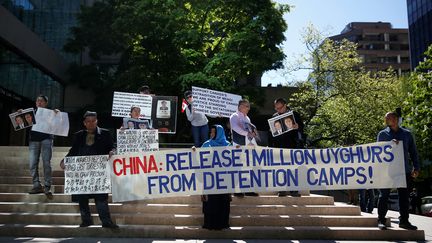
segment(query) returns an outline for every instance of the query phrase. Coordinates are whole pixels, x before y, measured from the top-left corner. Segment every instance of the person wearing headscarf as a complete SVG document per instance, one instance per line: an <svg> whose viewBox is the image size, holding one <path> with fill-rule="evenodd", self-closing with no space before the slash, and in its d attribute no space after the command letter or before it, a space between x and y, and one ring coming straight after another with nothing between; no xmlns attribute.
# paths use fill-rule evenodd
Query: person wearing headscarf
<svg viewBox="0 0 432 243"><path fill-rule="evenodd" d="M206 229L213 230L220 230L229 228L229 221L231 194L211 194L209 195L203 195L202 198L203 205L204 223L202 227ZM231 144L227 140L225 136L224 128L220 125L212 125L210 132L210 139L205 142L202 146L203 148L208 147L213 147L228 146Z"/></svg>

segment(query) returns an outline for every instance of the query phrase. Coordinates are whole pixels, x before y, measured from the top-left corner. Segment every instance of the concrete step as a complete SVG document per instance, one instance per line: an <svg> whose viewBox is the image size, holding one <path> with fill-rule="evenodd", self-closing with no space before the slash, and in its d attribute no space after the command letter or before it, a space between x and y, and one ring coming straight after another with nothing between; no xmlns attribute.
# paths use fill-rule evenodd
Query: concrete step
<svg viewBox="0 0 432 243"><path fill-rule="evenodd" d="M232 197L232 204L255 205L334 205L334 201L332 197L317 195L310 195L312 196L292 197L262 196L256 197L243 197L245 198ZM46 196L42 194L14 193L0 193L1 201L5 202L54 202L59 203L70 202L71 198L70 195L60 194L54 194L53 200L49 201L45 201ZM174 203L181 204L196 203L200 202L200 196L189 196L185 197L176 197L175 201L171 198L163 198L144 200L133 202L129 202L130 204L149 203L170 204ZM109 195L109 200L111 203L111 195Z"/></svg>
<svg viewBox="0 0 432 243"><path fill-rule="evenodd" d="M26 157L8 157L3 156L1 157L0 158L0 169L4 169L15 170L20 169L29 170L29 161L28 156ZM60 167L60 161L65 157L63 156L59 157L52 157L51 162L52 169L57 170L62 170ZM40 158L39 167L39 168L43 168L43 164L41 159Z"/></svg>
<svg viewBox="0 0 432 243"><path fill-rule="evenodd" d="M3 154L15 154L28 153L29 149L29 147L27 146L0 146L0 153ZM60 147L54 146L53 149L53 153L60 152L62 152L67 153L70 149L70 147Z"/></svg>
<svg viewBox="0 0 432 243"><path fill-rule="evenodd" d="M359 207L347 205L346 206L320 205L308 205L304 206L294 205L253 205L231 204L231 213L241 215L334 215L357 216L361 215ZM145 203L134 204L116 203L110 203L110 211L113 213L154 213L193 214L201 214L202 210L201 202L198 202L193 204L167 204ZM24 202L20 203L12 202L0 202L0 212L6 212L39 213L43 212L48 213L76 213L75 203L30 203ZM91 209L96 210L93 204L91 204Z"/></svg>
<svg viewBox="0 0 432 243"><path fill-rule="evenodd" d="M32 178L29 176L14 176L16 177L8 176L1 176L0 179L0 184L30 184L31 186L32 182ZM53 183L55 185L64 185L64 177L52 177ZM44 177L43 176L39 179L43 182L44 181ZM40 170L40 174L43 174L43 170ZM29 170L28 173L29 174L30 174Z"/></svg>
<svg viewBox="0 0 432 243"><path fill-rule="evenodd" d="M232 214L230 217L230 226L282 226L288 227L299 226L310 226L355 227L375 227L377 221L376 217L355 216L311 215L307 217L287 215L238 215ZM193 215L185 214L151 214L135 213L125 214L111 213L112 218L117 224L128 225L180 225L199 226L203 224L203 214L198 214ZM75 206L77 212L73 213L7 213L0 212L0 222L7 224L13 224L19 222L25 222L29 224L49 224L53 225L60 224L80 225L81 221L78 206ZM101 224L97 214L92 214L93 221L97 224ZM390 226L390 220L387 225Z"/></svg>
<svg viewBox="0 0 432 243"><path fill-rule="evenodd" d="M4 236L37 237L53 237L57 238L70 237L104 237L109 238L113 237L118 238L166 238L189 239L267 239L326 240L380 240L385 241L424 240L424 231L420 230L414 231L402 230L396 227L389 230L380 230L376 227L339 227L317 226L277 227L246 226L244 227L231 227L230 229L219 231L212 231L204 229L198 226L135 225L121 225L119 230L102 229L100 225L86 228L81 228L75 225L44 225L40 224L36 225L22 224L2 224L0 227L0 235Z"/></svg>
<svg viewBox="0 0 432 243"><path fill-rule="evenodd" d="M27 167L18 169L3 168L0 168L0 176L3 177L8 177L8 179L12 177L12 178L17 177L26 177L30 176L30 171L27 164ZM52 168L52 176L55 177L64 177L64 172L60 167L56 168L55 169L53 165ZM43 168L41 164L39 166L39 173L41 177L43 173ZM13 182L13 180L10 181Z"/></svg>

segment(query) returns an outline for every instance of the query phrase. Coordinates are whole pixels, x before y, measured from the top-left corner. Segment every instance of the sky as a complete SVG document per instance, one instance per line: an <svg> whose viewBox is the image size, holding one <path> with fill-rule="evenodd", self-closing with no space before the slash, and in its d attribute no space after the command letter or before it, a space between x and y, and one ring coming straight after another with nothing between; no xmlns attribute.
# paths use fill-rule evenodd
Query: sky
<svg viewBox="0 0 432 243"><path fill-rule="evenodd" d="M408 28L407 11L406 0L274 0L274 2L288 4L292 6L290 12L285 14L284 18L287 23L288 28L285 34L286 41L282 45L286 58L285 62L294 63L298 56L305 53L306 49L301 39L301 35L305 27L312 23L318 30L331 36L339 34L349 22L390 22L394 28ZM270 83L274 86L279 84L286 85L291 82L298 80L305 80L307 76L308 72L304 71L299 71L285 76L282 68L278 70L266 72L262 78L262 86L266 86Z"/></svg>

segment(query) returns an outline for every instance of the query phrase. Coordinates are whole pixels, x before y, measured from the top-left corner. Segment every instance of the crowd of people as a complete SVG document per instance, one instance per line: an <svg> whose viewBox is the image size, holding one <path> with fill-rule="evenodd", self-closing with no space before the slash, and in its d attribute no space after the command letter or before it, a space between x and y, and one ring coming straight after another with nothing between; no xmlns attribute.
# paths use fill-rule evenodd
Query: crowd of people
<svg viewBox="0 0 432 243"><path fill-rule="evenodd" d="M191 91L186 91L184 95L188 105L186 109L186 116L191 125L191 129L194 147L244 146L248 145L253 139L259 139L256 129L248 115L250 108L249 100L243 99L238 102L238 110L229 117L229 121L223 126L215 123L209 130L209 121L205 114L197 112L193 109L193 99ZM418 229L409 222L409 202L412 179L418 176L419 170L418 156L414 139L410 131L400 126L398 113L390 112L384 115L387 127L378 133L377 141L393 141L397 143L403 141L404 160L405 164L407 184L407 188L398 188L400 212L399 227L412 230ZM29 161L33 184L30 194L44 193L52 199L52 175L51 163L53 140L53 135L34 131L30 131L29 148ZM97 113L88 111L83 115L83 123L84 129L76 133L72 147L66 156L112 155L115 149L113 140L108 130L98 127ZM306 140L303 121L298 112L291 110L284 98L279 98L273 101L275 112L273 118L291 112L293 116L287 116L283 122L274 123L275 132L269 131L269 146L277 148L298 149L304 148ZM204 219L203 228L217 230L229 228L229 219L231 194L216 194L214 195L202 195L202 199ZM79 227L87 227L93 224L89 207L89 199L93 198L103 227L114 229L120 227L111 220L108 204L108 194L81 194L72 196L72 201L78 202L82 221ZM387 208L390 189L380 189L378 204L378 228L386 229L386 220ZM359 190L360 200L360 206L362 211L371 213L374 207L374 191L370 189ZM36 98L36 113L38 108L46 108L48 104L48 97L41 95ZM38 165L40 155L42 155L44 174L44 182L43 187L39 179ZM130 118L140 120L140 107L131 107ZM280 191L277 195L283 197L289 194L294 197L302 196L296 191ZM144 86L139 89L140 94L152 95L148 86ZM258 196L255 192L233 194L238 197L249 196ZM144 127L129 126L125 118L122 128L139 129ZM279 131L282 126L289 128L284 132ZM64 168L63 160L60 167ZM151 120L149 124L151 128Z"/></svg>

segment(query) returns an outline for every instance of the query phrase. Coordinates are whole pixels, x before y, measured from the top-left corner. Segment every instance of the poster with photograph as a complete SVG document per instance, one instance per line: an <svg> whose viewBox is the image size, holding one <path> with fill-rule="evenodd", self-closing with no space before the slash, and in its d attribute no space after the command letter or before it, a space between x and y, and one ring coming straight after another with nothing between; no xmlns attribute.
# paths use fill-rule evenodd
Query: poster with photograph
<svg viewBox="0 0 432 243"><path fill-rule="evenodd" d="M128 153L137 152L158 151L159 149L158 132L157 130L129 129L124 130L119 128L117 131L117 154L124 154Z"/></svg>
<svg viewBox="0 0 432 243"><path fill-rule="evenodd" d="M56 112L52 110L44 108L38 108L35 114L35 120L38 122L32 126L32 131L35 131L54 135L63 136L67 137L69 130L69 123L68 114L65 112Z"/></svg>
<svg viewBox="0 0 432 243"><path fill-rule="evenodd" d="M149 119L137 119L125 117L124 119L123 117L123 128L126 129L152 129L152 121Z"/></svg>
<svg viewBox="0 0 432 243"><path fill-rule="evenodd" d="M177 110L178 97L176 96L153 96L152 119L152 124L153 128L158 129L159 133L163 133L176 134Z"/></svg>
<svg viewBox="0 0 432 243"><path fill-rule="evenodd" d="M222 117L230 117L233 113L237 111L238 107L238 102L243 98L239 95L218 91L203 88L192 86L193 104L192 104L195 111L203 113L212 116L219 115Z"/></svg>
<svg viewBox="0 0 432 243"><path fill-rule="evenodd" d="M255 125L254 125L250 123L246 123L245 126L249 133L253 134L253 136L249 136L249 135L245 137L245 142L246 146L254 146L258 145L257 142L258 139L259 141L258 131Z"/></svg>
<svg viewBox="0 0 432 243"><path fill-rule="evenodd" d="M32 108L28 108L21 111L9 114L9 116L15 131L16 131L29 127L33 126L36 122L35 118L34 109Z"/></svg>
<svg viewBox="0 0 432 243"><path fill-rule="evenodd" d="M150 118L152 110L152 101L153 99L151 95L147 95L135 93L119 92L115 91L113 96L112 117L129 117L131 112L131 107L135 106L140 108L140 118Z"/></svg>
<svg viewBox="0 0 432 243"><path fill-rule="evenodd" d="M275 117L268 119L268 121L271 133L272 133L273 137L278 136L287 132L291 130L298 129L298 125L296 122L292 111L290 111Z"/></svg>

